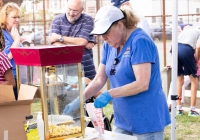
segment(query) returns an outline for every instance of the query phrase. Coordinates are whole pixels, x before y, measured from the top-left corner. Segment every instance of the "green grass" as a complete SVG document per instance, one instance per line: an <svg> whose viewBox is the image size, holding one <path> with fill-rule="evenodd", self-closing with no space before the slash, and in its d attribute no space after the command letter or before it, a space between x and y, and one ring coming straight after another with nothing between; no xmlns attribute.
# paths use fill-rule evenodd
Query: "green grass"
<svg viewBox="0 0 200 140"><path fill-rule="evenodd" d="M176 123L176 140L200 140L200 117L192 117L188 116L187 112L185 112L183 116L177 116ZM31 110L32 114L34 112L41 111L41 104L39 100L36 100L31 106ZM112 114L113 114L113 109L111 104L108 104L103 110L104 114L110 119ZM164 140L170 140L171 138L171 125L170 125L165 128L164 136ZM36 115L38 114L34 113L34 117L36 117ZM113 122L112 120L112 126L113 124L114 120Z"/></svg>
<svg viewBox="0 0 200 140"><path fill-rule="evenodd" d="M31 113L33 116L34 120L36 120L37 113L38 111L42 111L42 109L40 99L34 99L33 103L31 105Z"/></svg>
<svg viewBox="0 0 200 140"><path fill-rule="evenodd" d="M110 120L112 113L113 115L113 109L111 104L108 104L104 109L103 107L103 112Z"/></svg>
<svg viewBox="0 0 200 140"><path fill-rule="evenodd" d="M185 112L183 116L177 116L176 123L176 140L200 140L200 117L194 117L188 116L187 112L186 114ZM165 132L165 140L170 140L171 128L171 126L170 125L166 127Z"/></svg>

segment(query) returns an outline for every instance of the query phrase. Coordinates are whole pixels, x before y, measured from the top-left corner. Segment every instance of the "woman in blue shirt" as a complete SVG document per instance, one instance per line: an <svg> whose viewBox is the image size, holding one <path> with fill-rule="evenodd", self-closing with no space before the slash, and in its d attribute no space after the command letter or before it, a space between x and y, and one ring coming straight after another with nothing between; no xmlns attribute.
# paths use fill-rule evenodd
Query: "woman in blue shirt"
<svg viewBox="0 0 200 140"><path fill-rule="evenodd" d="M126 134L137 136L139 140L160 140L164 139L164 127L171 123L165 95L162 88L158 50L155 44L152 40L141 28L137 28L136 26L139 20L129 8L124 6L121 10L113 6L105 6L98 11L95 18L95 27L91 34L96 35L101 35L105 42L102 49L102 57L100 65L99 65L97 74L90 84L87 87L84 92L85 99L89 98L102 88L109 78L111 85L111 89L99 95L95 100L94 104L96 108L100 108L104 107L112 100L114 111L115 122L114 123L114 131Z"/></svg>
<svg viewBox="0 0 200 140"><path fill-rule="evenodd" d="M20 36L17 27L18 26L20 17L19 18L20 13L20 9L18 5L17 4L12 2L9 2L3 6L0 13L1 16L0 21L1 28L3 29L5 41L5 45L4 52L8 57L13 67L12 70L15 79L16 81L16 67L15 62L10 51L10 48L19 47L20 47ZM17 92L17 88L18 87L14 88L14 92L16 100L17 100L18 95Z"/></svg>

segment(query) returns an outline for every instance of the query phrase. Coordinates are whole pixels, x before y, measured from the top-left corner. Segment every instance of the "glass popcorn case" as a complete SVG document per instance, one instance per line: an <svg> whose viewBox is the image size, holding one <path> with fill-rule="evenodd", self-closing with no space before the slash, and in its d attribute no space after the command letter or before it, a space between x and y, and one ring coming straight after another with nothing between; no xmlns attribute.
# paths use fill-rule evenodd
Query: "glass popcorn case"
<svg viewBox="0 0 200 140"><path fill-rule="evenodd" d="M45 139L48 140L52 140L57 139L62 140L71 137L77 137L84 136L85 130L85 124L83 102L83 90L85 86L84 81L84 74L83 69L81 63L82 56L84 51L84 46L41 46L39 47L33 47L11 48L12 54L16 63L17 75L17 85L19 90L20 84L25 84L34 86L38 87L37 94L36 92L35 98L40 98L41 100L42 111L44 123L45 129L44 127Z"/></svg>

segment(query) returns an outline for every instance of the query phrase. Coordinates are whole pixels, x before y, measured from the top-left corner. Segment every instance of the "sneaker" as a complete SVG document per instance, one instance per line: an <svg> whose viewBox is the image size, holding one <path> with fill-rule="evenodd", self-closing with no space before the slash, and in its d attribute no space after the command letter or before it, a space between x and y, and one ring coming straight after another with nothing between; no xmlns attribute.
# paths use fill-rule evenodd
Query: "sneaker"
<svg viewBox="0 0 200 140"><path fill-rule="evenodd" d="M177 114L175 115L182 116L183 114L183 110L177 110Z"/></svg>
<svg viewBox="0 0 200 140"><path fill-rule="evenodd" d="M190 110L188 114L188 116L194 116L192 117L200 116L200 114L198 112Z"/></svg>

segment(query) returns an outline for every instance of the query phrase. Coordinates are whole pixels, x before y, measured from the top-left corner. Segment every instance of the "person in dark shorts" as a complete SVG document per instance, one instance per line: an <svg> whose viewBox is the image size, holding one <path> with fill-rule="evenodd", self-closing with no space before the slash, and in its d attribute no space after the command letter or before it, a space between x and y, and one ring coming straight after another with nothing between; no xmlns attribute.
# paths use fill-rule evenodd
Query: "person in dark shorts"
<svg viewBox="0 0 200 140"><path fill-rule="evenodd" d="M191 116L199 116L199 113L195 111L196 102L197 88L197 81L198 83L197 75L196 75L198 67L197 66L197 62L199 61L200 55L200 31L197 29L185 29L179 34L178 39L178 70L177 89L177 93L180 98L182 95L182 86L184 83L184 75L189 75L189 76L191 83L191 103L190 110L188 115ZM177 100L177 115L182 115L183 113L181 102L181 100ZM195 55L196 57L193 56Z"/></svg>

